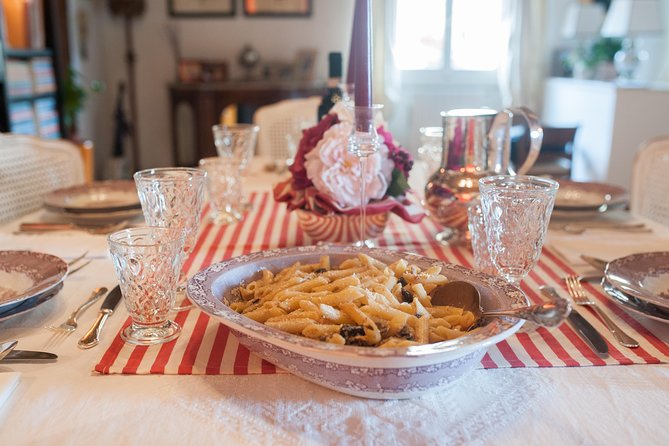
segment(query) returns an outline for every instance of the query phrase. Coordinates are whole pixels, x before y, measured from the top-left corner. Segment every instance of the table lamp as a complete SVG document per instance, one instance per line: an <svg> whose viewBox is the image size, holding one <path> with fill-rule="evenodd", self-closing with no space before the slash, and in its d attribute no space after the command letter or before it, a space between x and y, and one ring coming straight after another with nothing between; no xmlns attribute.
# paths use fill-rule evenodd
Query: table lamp
<svg viewBox="0 0 669 446"><path fill-rule="evenodd" d="M606 15L601 31L602 36L624 38L621 49L614 55L614 65L621 80L631 80L640 60L639 54L634 46L634 38L643 35L657 34L663 31L661 20L662 11L658 0L613 0Z"/></svg>

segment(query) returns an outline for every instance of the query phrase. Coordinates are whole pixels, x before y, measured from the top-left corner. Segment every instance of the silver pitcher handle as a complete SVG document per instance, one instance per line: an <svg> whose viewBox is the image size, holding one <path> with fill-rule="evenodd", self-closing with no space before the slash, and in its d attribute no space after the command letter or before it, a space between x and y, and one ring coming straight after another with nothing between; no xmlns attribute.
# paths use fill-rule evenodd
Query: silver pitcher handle
<svg viewBox="0 0 669 446"><path fill-rule="evenodd" d="M504 111L514 114L519 114L524 118L528 125L530 133L530 147L526 158L522 165L517 170L517 175L525 175L531 168L537 160L541 147L543 139L543 129L537 115L527 107L522 106L520 107L513 107Z"/></svg>

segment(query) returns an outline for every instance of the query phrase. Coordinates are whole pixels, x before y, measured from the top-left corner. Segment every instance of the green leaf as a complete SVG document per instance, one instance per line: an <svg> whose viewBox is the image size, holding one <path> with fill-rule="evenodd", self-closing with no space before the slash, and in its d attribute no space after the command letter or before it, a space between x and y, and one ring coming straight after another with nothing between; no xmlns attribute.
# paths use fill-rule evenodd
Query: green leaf
<svg viewBox="0 0 669 446"><path fill-rule="evenodd" d="M410 187L406 178L402 171L394 167L392 174L391 182L386 193L391 196L396 197L404 194Z"/></svg>

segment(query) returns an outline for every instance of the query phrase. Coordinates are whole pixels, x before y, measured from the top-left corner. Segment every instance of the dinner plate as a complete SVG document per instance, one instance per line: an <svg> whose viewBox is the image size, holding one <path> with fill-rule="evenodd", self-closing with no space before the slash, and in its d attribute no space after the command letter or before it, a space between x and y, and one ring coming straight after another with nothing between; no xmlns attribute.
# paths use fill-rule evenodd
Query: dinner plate
<svg viewBox="0 0 669 446"><path fill-rule="evenodd" d="M652 304L669 310L669 252L661 251L635 254L620 258L609 262L605 271L605 278L612 286L625 293Z"/></svg>
<svg viewBox="0 0 669 446"><path fill-rule="evenodd" d="M233 291L239 285L259 278L263 269L275 272L299 262L303 264L318 263L322 255L328 255L333 266L362 252L389 265L400 258L423 269L439 266L443 275L452 280L465 280L473 284L480 292L483 309L500 309L526 305L530 302L521 290L498 277L417 255L383 249L361 249L348 245L319 245L258 252L217 263L191 277L187 287L188 296L201 310L222 322L236 335L240 343L264 359L302 378L337 391L368 398L407 398L416 396L457 379L477 365L489 347L515 333L522 325L524 321L511 318L487 318L485 324L458 338L446 341L406 347L384 348L334 344L298 336L264 325L234 311L228 306L237 299Z"/></svg>
<svg viewBox="0 0 669 446"><path fill-rule="evenodd" d="M30 311L48 301L60 292L63 286L63 282L62 281L54 287L42 293L12 305L7 306L0 310L0 321L12 318Z"/></svg>
<svg viewBox="0 0 669 446"><path fill-rule="evenodd" d="M44 253L29 251L0 251L0 312L8 311L24 301L42 294L54 288L64 280L68 270L68 264L59 257Z"/></svg>
<svg viewBox="0 0 669 446"><path fill-rule="evenodd" d="M111 180L96 182L85 185L81 185L55 190L45 196L43 205L51 210L58 210L73 214L83 214L106 213L142 209L136 190L135 182L128 180Z"/></svg>
<svg viewBox="0 0 669 446"><path fill-rule="evenodd" d="M628 195L626 190L617 186L603 183L589 182L578 182L569 180L559 179L559 187L555 201L554 208L563 211L580 211L603 212L613 207L625 205L628 199Z"/></svg>
<svg viewBox="0 0 669 446"><path fill-rule="evenodd" d="M669 324L669 311L665 310L662 308L635 298L621 291L604 279L602 286L607 296L611 298L613 302L617 304L626 310L637 315L645 317L661 322Z"/></svg>
<svg viewBox="0 0 669 446"><path fill-rule="evenodd" d="M95 226L106 225L120 222L126 220L132 220L142 215L142 209L135 209L107 212L81 213L74 213L59 209L47 207L45 208L67 221L84 226Z"/></svg>

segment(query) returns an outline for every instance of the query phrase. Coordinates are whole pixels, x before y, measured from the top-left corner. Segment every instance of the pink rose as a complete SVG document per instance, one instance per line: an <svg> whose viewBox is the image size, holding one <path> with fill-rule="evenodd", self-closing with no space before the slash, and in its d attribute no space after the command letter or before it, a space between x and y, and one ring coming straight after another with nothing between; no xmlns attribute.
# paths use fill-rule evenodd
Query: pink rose
<svg viewBox="0 0 669 446"><path fill-rule="evenodd" d="M335 124L325 131L321 139L312 150L305 155L304 167L308 178L319 191L328 195L342 208L355 207L360 206L360 186L362 179L360 164L360 159L355 155L348 152L348 140L351 130L351 123L347 121ZM368 157L364 177L366 189L367 203L371 200L378 200L383 198L392 178L393 162L388 155L388 148L383 144L378 152Z"/></svg>

